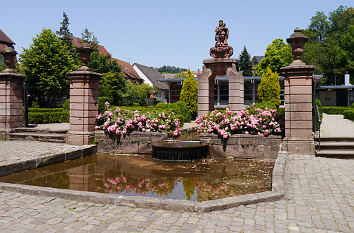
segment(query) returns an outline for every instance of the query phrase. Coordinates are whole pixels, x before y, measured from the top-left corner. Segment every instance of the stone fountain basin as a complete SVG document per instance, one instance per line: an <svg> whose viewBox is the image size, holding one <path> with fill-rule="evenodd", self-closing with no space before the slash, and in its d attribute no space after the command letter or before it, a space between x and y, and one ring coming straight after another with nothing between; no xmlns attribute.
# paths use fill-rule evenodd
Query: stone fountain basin
<svg viewBox="0 0 354 233"><path fill-rule="evenodd" d="M182 141L166 140L168 141L156 142L152 143L152 157L157 160L176 161L189 161L206 158L208 154L208 150L209 146L198 141Z"/></svg>

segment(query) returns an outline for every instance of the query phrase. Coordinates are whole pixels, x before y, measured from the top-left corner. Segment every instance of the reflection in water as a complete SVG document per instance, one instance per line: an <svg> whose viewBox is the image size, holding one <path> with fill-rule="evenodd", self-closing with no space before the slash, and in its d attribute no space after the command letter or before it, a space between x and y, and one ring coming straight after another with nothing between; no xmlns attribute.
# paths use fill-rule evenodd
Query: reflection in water
<svg viewBox="0 0 354 233"><path fill-rule="evenodd" d="M158 197L184 200L201 201L218 199L238 195L266 191L271 189L271 175L274 164L274 161L241 160L231 159L207 159L190 162L167 162L155 161L149 156L125 156L101 154L97 154L84 158L49 166L4 177L0 177L1 182L19 183L40 186L107 193L123 195L128 195Z"/></svg>

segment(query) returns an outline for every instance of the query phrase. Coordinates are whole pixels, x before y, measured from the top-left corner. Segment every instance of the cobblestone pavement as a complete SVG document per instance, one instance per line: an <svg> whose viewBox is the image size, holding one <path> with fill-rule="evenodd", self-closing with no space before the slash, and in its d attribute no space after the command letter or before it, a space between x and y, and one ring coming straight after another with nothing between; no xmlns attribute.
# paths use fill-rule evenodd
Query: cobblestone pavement
<svg viewBox="0 0 354 233"><path fill-rule="evenodd" d="M289 158L286 170L286 198L280 201L250 205L208 213L173 212L169 211L135 208L71 201L65 199L27 195L4 191L0 192L0 232L135 232L354 232L353 194L354 190L354 160L345 160L325 158L316 158L312 156L294 156Z"/></svg>
<svg viewBox="0 0 354 233"><path fill-rule="evenodd" d="M0 165L1 165L38 158L45 155L58 153L60 152L64 153L74 151L87 146L80 147L82 146L77 146L61 143L54 143L34 141L0 141Z"/></svg>
<svg viewBox="0 0 354 233"><path fill-rule="evenodd" d="M354 122L350 120L346 119L344 119L343 115L333 115L325 114L324 112L321 127L321 137L353 137L354 139Z"/></svg>

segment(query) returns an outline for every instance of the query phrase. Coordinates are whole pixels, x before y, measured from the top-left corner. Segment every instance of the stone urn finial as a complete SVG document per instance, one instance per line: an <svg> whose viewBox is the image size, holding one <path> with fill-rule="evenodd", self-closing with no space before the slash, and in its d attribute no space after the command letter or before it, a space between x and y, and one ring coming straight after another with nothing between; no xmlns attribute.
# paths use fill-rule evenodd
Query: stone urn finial
<svg viewBox="0 0 354 233"><path fill-rule="evenodd" d="M6 66L6 70L5 68L4 72L15 72L15 59L17 52L11 47L7 47L1 51L0 50L0 54L2 54L4 58L4 62Z"/></svg>
<svg viewBox="0 0 354 233"><path fill-rule="evenodd" d="M301 61L304 50L303 48L306 41L308 41L309 38L303 35L302 33L302 29L301 29L298 27L297 26L293 33L288 39L287 37L287 42L291 45L292 49L292 54L294 55L295 61L291 64L302 63L304 63Z"/></svg>
<svg viewBox="0 0 354 233"><path fill-rule="evenodd" d="M90 59L90 55L93 50L93 49L89 43L84 43L80 45L77 49L80 55L81 60L83 64L83 67L87 68L88 63Z"/></svg>

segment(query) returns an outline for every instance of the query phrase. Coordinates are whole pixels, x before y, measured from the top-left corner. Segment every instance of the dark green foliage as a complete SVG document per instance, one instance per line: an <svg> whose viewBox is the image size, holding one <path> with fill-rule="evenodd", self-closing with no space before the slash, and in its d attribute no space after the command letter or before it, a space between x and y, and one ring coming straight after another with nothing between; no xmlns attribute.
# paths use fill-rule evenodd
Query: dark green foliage
<svg viewBox="0 0 354 233"><path fill-rule="evenodd" d="M346 119L348 119L354 121L354 110L347 110L343 112L345 120Z"/></svg>
<svg viewBox="0 0 354 233"><path fill-rule="evenodd" d="M112 98L108 97L107 97L103 96L105 97L99 97L98 100L98 107L99 113L104 113L105 110L106 112L106 108L105 104L106 102L111 103L112 103Z"/></svg>
<svg viewBox="0 0 354 233"><path fill-rule="evenodd" d="M144 113L147 112L157 111L158 112L165 112L172 111L176 116L181 123L181 127L185 122L190 122L191 120L191 115L189 111L188 106L183 102L179 101L171 104L160 103L156 104L158 105L145 107L141 106L124 106L120 108L133 111L137 110Z"/></svg>
<svg viewBox="0 0 354 233"><path fill-rule="evenodd" d="M62 112L65 110L62 108L29 108L28 111L33 113L44 112Z"/></svg>
<svg viewBox="0 0 354 233"><path fill-rule="evenodd" d="M115 72L108 72L103 75L100 81L99 92L99 96L103 97L107 97L111 99L111 100L110 104L115 105L122 105L126 94L127 93L128 83L124 77L119 73Z"/></svg>
<svg viewBox="0 0 354 233"><path fill-rule="evenodd" d="M30 124L38 124L57 123L68 123L69 121L69 112L65 111L61 111L63 112L30 112L28 113L29 121Z"/></svg>
<svg viewBox="0 0 354 233"><path fill-rule="evenodd" d="M239 56L239 60L238 62L240 71L242 71L244 76L252 76L252 66L251 57L247 50L245 46L244 47L244 48L240 55Z"/></svg>
<svg viewBox="0 0 354 233"><path fill-rule="evenodd" d="M167 66L165 65L159 68L158 69L159 72L166 73L171 73L176 74L174 73L179 73L187 71L187 69L183 68L181 68L173 66Z"/></svg>
<svg viewBox="0 0 354 233"><path fill-rule="evenodd" d="M350 107L321 107L323 108L323 112L327 114L342 114L343 116L344 112L344 111L348 110L352 110L351 109Z"/></svg>
<svg viewBox="0 0 354 233"><path fill-rule="evenodd" d="M315 128L318 129L319 129L320 126L323 118L323 108L320 100L316 98L315 100L315 104L318 109L319 115L319 116L318 118L317 109L315 109ZM319 120L320 118L320 122Z"/></svg>
<svg viewBox="0 0 354 233"><path fill-rule="evenodd" d="M282 39L275 39L272 43L272 44L268 46L266 50L265 55L261 62L253 68L256 76L260 76L264 73L265 73L268 67L274 72L280 73L280 68L286 66L288 66L292 61L293 57L291 51L291 47L285 43Z"/></svg>
<svg viewBox="0 0 354 233"><path fill-rule="evenodd" d="M32 124L37 124L56 123L62 123L69 122L69 111L62 110L64 109L62 108L29 108L28 116L29 118L29 123Z"/></svg>
<svg viewBox="0 0 354 233"><path fill-rule="evenodd" d="M21 64L19 68L19 71L28 77L28 88L32 99L37 98L41 105L45 107L44 96L48 96L50 101L49 106L56 106L56 100L69 94L69 80L66 74L67 72L72 71L78 68L77 63L70 53L68 48L50 29L43 29L43 31L33 39L33 42L28 49L23 49L23 52L20 56L19 60Z"/></svg>
<svg viewBox="0 0 354 233"><path fill-rule="evenodd" d="M93 51L90 56L90 60L88 64L88 67L93 71L102 74L109 73L107 72L116 73L120 73L121 71L121 69L117 62L111 59L111 56L103 55L98 53L100 52L96 51Z"/></svg>
<svg viewBox="0 0 354 233"><path fill-rule="evenodd" d="M91 44L92 47L96 49L98 48L99 41L97 39L93 34L91 31L90 33L86 27L83 32L81 34L80 43L87 43Z"/></svg>
<svg viewBox="0 0 354 233"><path fill-rule="evenodd" d="M271 102L278 108L281 102L280 97L280 87L278 75L277 72L273 73L271 69L269 67L265 70L267 71L262 76L260 85L258 87L258 93L259 101L262 102Z"/></svg>
<svg viewBox="0 0 354 233"><path fill-rule="evenodd" d="M197 116L198 108L198 82L196 81L194 76L190 70L189 68L183 83L182 89L180 95L180 101L185 102L187 105L192 116L193 119Z"/></svg>
<svg viewBox="0 0 354 233"><path fill-rule="evenodd" d="M62 107L64 111L70 111L70 99L67 99L64 103Z"/></svg>
<svg viewBox="0 0 354 233"><path fill-rule="evenodd" d="M341 6L332 12L331 11L328 18L323 12L317 12L315 16L311 18L311 23L304 33L306 36L310 37L310 41L306 44L305 43L303 61L307 63L307 64L316 65L316 73L325 75L321 81L320 85L340 85L344 83L344 75L347 71L350 74L352 83L354 80L354 55L353 51L354 45L354 8Z"/></svg>
<svg viewBox="0 0 354 233"><path fill-rule="evenodd" d="M56 33L63 43L67 45L68 50L69 50L71 55L74 59L76 63L76 65L80 65L81 63L80 57L75 46L73 45L72 38L73 36L69 29L69 19L65 12L63 12L63 21L59 24L61 24L59 31L56 31Z"/></svg>

